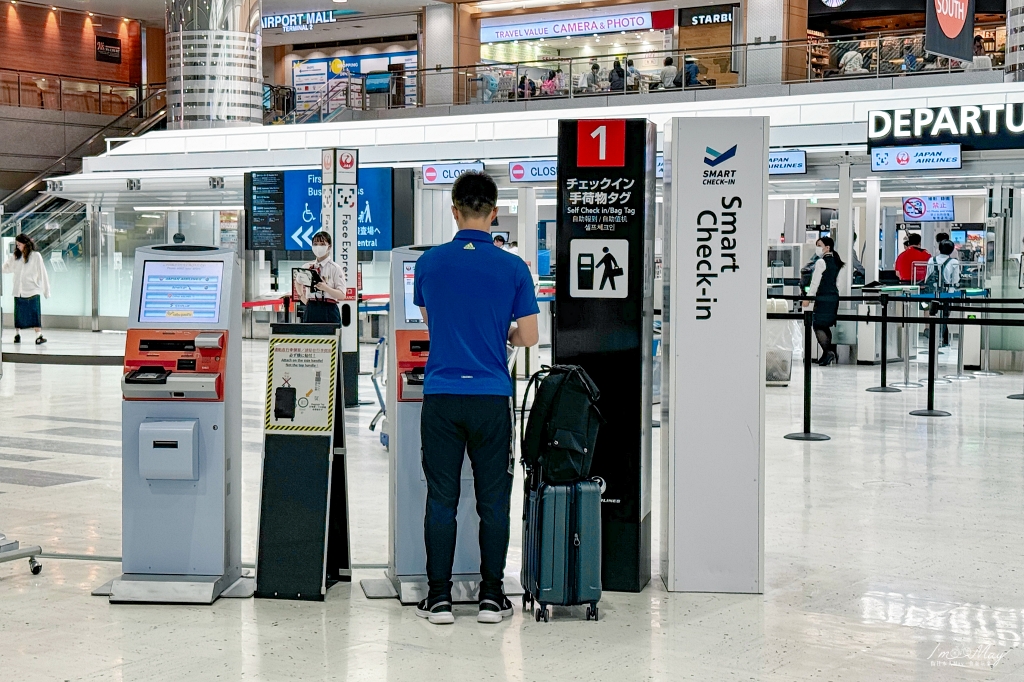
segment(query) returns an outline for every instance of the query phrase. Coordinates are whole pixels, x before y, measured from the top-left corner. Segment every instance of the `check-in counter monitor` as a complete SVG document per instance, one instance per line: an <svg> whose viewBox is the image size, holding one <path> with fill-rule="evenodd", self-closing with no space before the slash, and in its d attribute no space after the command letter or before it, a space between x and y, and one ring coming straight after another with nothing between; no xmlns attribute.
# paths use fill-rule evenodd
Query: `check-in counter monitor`
<svg viewBox="0 0 1024 682"><path fill-rule="evenodd" d="M392 251L391 302L390 308L387 403L390 462L389 577L403 603L415 603L426 596L426 558L424 542L424 516L427 488L421 462L420 420L424 383L424 373L430 350L429 334L419 309L414 303L414 285L417 259L430 247L399 247ZM458 534L453 574L453 597L458 601L474 601L479 577L479 521L475 509L472 472L467 456L464 462L458 517Z"/></svg>
<svg viewBox="0 0 1024 682"><path fill-rule="evenodd" d="M241 275L234 251L209 247L170 245L138 249L122 380L123 576L111 586L111 601L130 601L210 603L240 577L241 409Z"/></svg>

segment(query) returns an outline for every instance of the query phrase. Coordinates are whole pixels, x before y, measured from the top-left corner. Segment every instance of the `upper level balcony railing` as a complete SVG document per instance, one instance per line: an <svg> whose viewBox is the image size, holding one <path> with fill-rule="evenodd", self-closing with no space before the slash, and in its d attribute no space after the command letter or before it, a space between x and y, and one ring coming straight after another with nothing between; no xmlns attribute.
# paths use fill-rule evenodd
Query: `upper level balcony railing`
<svg viewBox="0 0 1024 682"><path fill-rule="evenodd" d="M976 34L985 38L985 52L969 63L928 54L924 48L923 30L862 34L795 41L764 42L671 50L623 51L610 55L570 57L552 56L530 61L412 70L399 73L352 76L330 82L314 103L297 103L295 114L282 120L288 123L319 122L333 119L340 109L371 110L398 108L473 105L615 96L627 98L640 94L754 86L890 78L911 78L928 74L1002 70L1005 49L990 37L1005 34L1004 25L977 25ZM390 78L386 96L371 96L366 78ZM416 92L414 103L404 94ZM664 65L667 58L673 59L671 68ZM613 67L616 60L620 64L621 74Z"/></svg>
<svg viewBox="0 0 1024 682"><path fill-rule="evenodd" d="M144 99L152 88L121 83L75 78L53 74L0 69L0 105L40 109L57 110L118 116L134 108L136 104ZM155 102L156 109L162 107L164 102Z"/></svg>

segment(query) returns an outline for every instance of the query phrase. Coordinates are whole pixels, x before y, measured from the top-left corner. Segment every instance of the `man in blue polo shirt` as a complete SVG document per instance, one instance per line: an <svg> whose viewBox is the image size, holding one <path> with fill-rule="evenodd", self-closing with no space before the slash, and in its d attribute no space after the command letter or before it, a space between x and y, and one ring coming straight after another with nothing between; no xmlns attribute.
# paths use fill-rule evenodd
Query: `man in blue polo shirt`
<svg viewBox="0 0 1024 682"><path fill-rule="evenodd" d="M474 473L477 510L480 520L481 580L478 622L499 624L513 609L502 588L510 526L510 501L514 468L511 395L514 387L507 367L506 342L522 347L534 346L538 340L538 309L531 272L520 258L493 245L489 229L497 214L498 188L487 174L471 172L461 175L452 188L453 214L459 230L451 242L433 248L419 257L415 275L414 304L420 307L430 332L430 353L426 367L421 423L423 468L428 488L425 518L425 537L429 594L417 607L417 614L433 623L453 623L451 581L457 533L456 519L464 454L468 451Z"/></svg>

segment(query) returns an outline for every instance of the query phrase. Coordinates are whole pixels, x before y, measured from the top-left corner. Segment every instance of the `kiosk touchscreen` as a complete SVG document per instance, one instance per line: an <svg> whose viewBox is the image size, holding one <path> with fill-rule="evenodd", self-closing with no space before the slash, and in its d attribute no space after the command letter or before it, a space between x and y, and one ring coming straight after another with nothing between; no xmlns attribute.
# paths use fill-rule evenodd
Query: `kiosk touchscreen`
<svg viewBox="0 0 1024 682"><path fill-rule="evenodd" d="M241 440L241 325L242 281L235 251L210 247L170 245L137 249L122 382L123 575L94 594L107 594L112 602L164 602L209 604L230 589L233 596L251 596L252 588L241 576L240 546Z"/></svg>
<svg viewBox="0 0 1024 682"><path fill-rule="evenodd" d="M424 371L429 353L429 336L419 308L413 304L416 261L430 246L395 248L392 253L391 305L390 310L387 399L387 413L390 432L390 481L389 566L387 576L403 604L413 604L427 596L424 515L427 487L421 464L420 418L423 395ZM479 521L475 508L472 471L467 457L464 462L458 517L458 533L453 573L453 598L457 601L476 601L479 581Z"/></svg>

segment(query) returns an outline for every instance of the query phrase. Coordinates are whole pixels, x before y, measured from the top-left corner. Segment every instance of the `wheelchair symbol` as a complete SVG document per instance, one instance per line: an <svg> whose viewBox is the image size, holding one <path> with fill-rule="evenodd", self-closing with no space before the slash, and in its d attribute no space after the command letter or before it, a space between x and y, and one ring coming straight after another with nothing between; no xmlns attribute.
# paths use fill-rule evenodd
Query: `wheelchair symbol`
<svg viewBox="0 0 1024 682"><path fill-rule="evenodd" d="M305 207L303 212L302 217L303 222L308 223L312 222L314 219L314 215L308 207L308 203L309 202L305 203Z"/></svg>

